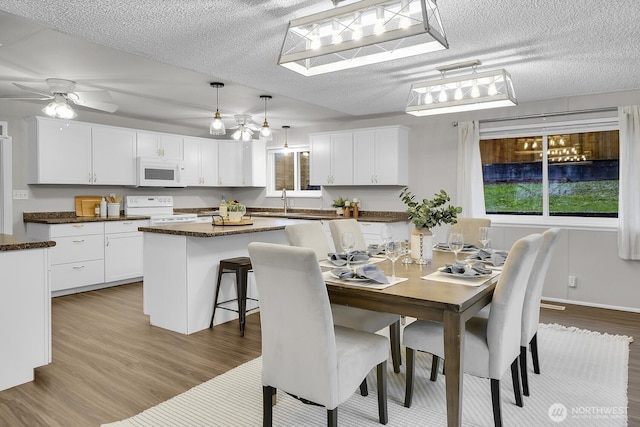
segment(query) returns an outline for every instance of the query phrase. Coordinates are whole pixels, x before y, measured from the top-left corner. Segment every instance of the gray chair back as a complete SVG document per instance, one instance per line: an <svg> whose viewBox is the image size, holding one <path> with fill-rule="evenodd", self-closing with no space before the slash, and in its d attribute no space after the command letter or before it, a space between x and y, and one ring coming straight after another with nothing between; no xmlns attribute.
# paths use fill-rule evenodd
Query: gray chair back
<svg viewBox="0 0 640 427"><path fill-rule="evenodd" d="M328 254L331 250L324 229L319 221L313 221L313 222L289 225L285 227L285 231L288 241L291 246L311 248L316 254L317 260L324 260L328 258Z"/></svg>
<svg viewBox="0 0 640 427"><path fill-rule="evenodd" d="M340 253L344 252L341 241L341 235L345 232L350 232L354 235L355 245L354 250L367 250L367 245L363 236L361 227L355 219L342 219L338 220L331 220L329 223L330 230L335 247L336 252Z"/></svg>
<svg viewBox="0 0 640 427"><path fill-rule="evenodd" d="M482 245L479 241L478 238L479 227L491 227L491 220L486 218L469 218L459 217L457 219L457 223L451 226L451 229L456 229L463 233L464 242L475 245L481 249Z"/></svg>

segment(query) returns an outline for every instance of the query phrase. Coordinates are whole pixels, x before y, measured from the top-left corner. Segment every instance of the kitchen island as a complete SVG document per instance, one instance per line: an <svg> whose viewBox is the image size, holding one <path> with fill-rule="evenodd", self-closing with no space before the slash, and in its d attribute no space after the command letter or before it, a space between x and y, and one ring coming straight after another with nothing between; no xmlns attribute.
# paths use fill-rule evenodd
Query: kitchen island
<svg viewBox="0 0 640 427"><path fill-rule="evenodd" d="M276 218L252 218L252 224L215 226L210 223L194 223L139 227L144 235L144 258L143 307L144 313L149 315L152 325L185 334L191 334L209 327L213 311L215 287L220 259L248 256L247 245L254 241L288 244L284 231L285 226L307 221ZM236 298L233 274L224 274L218 301L224 301ZM224 310L217 310L214 325L238 318L235 313ZM251 273L249 276L247 297L257 299L257 290ZM258 307L253 301L247 300L247 310Z"/></svg>
<svg viewBox="0 0 640 427"><path fill-rule="evenodd" d="M2 271L2 282L0 286L0 391L34 380L34 368L51 363L51 311L48 260L49 248L55 246L55 242L30 239L20 240L11 235L0 234L0 271Z"/></svg>

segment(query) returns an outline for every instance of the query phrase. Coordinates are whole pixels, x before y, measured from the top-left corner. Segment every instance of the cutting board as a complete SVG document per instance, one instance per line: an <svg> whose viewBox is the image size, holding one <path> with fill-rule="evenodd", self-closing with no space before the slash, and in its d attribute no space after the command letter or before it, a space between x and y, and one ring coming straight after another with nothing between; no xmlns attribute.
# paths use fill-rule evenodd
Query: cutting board
<svg viewBox="0 0 640 427"><path fill-rule="evenodd" d="M102 199L102 196L75 196L75 200L76 216L95 216L95 205L100 203Z"/></svg>
<svg viewBox="0 0 640 427"><path fill-rule="evenodd" d="M244 219L238 222L225 221L223 222L221 218L217 218L214 220L214 224L217 225L232 226L249 225L253 224L253 221L249 219Z"/></svg>

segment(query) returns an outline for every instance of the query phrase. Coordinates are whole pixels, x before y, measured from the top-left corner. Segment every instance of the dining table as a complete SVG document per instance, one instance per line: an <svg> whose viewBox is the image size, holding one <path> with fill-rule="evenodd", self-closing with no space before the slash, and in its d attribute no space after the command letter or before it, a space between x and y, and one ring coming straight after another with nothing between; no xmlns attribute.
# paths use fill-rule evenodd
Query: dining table
<svg viewBox="0 0 640 427"><path fill-rule="evenodd" d="M334 280L326 281L329 296L331 303L396 314L403 316L443 323L444 333L444 345L447 417L447 426L460 426L462 422L462 406L465 338L465 323L490 302L499 276L498 272L465 284L460 284L460 280L442 281L447 279L430 280L423 278L453 260L453 253L435 250L433 260L427 265L396 263L395 269L397 277L408 279L383 289L377 289L349 283L338 283ZM386 260L375 264L387 275L392 274L391 262Z"/></svg>

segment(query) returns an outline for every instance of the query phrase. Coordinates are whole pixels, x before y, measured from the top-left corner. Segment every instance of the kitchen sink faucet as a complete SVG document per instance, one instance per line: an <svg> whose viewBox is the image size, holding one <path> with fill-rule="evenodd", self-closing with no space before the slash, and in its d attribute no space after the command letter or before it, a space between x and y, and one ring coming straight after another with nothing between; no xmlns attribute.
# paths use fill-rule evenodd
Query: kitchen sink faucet
<svg viewBox="0 0 640 427"><path fill-rule="evenodd" d="M286 192L286 188L283 187L282 191L281 200L283 200L283 203L284 207L283 207L285 216L287 214L288 204Z"/></svg>

